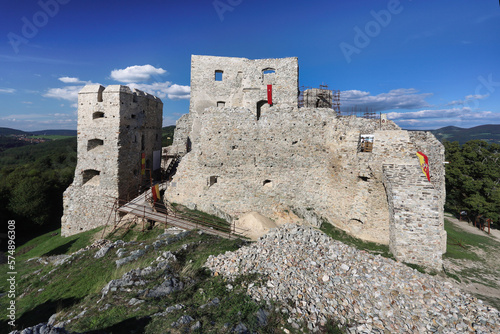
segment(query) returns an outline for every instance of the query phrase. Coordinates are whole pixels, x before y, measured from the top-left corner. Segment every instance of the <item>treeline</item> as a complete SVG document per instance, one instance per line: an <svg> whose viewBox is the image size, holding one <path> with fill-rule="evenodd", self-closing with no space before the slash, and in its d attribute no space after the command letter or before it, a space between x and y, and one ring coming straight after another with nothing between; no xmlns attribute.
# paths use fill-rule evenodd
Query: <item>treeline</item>
<svg viewBox="0 0 500 334"><path fill-rule="evenodd" d="M62 214L62 193L72 182L77 159L76 148L76 137L52 141L35 145L30 145L6 150L0 154L0 214L3 224L8 220L16 220L16 231L18 236L27 239L42 232L60 227L60 218Z"/></svg>
<svg viewBox="0 0 500 334"><path fill-rule="evenodd" d="M479 217L491 220L498 223L500 219L500 144L489 144L485 141L479 140L471 140L460 146L458 142L444 142L446 153L446 160L450 163L446 165L446 202L445 209L457 215L462 211L466 211L470 219L474 220Z"/></svg>
<svg viewBox="0 0 500 334"><path fill-rule="evenodd" d="M13 137L5 136L0 135L0 152L2 152L10 148L21 147L21 146L30 145L27 142L19 140L18 139Z"/></svg>

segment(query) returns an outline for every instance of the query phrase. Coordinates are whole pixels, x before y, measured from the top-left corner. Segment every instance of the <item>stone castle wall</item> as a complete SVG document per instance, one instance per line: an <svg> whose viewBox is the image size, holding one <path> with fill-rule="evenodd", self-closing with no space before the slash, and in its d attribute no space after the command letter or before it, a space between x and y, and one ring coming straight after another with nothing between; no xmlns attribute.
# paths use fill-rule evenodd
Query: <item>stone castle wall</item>
<svg viewBox="0 0 500 334"><path fill-rule="evenodd" d="M167 193L169 201L181 203L230 219L235 219L247 212L255 211L276 220L297 215L317 226L327 221L362 239L391 244L391 223L397 213L390 194L397 186L387 182L391 178L383 167L388 164L399 166L411 165L415 173L411 176L419 180L421 172L416 153L420 149L429 152L437 167L444 160L442 145L430 140L427 148L423 146L429 133L419 135L399 129L393 122L352 117L337 117L332 109L277 107L270 107L258 120L253 110L245 108L208 108L201 112L193 111L182 122L191 124L191 131L187 135L184 130L179 136L188 136L192 143L192 149L182 160ZM442 225L435 224L434 218L442 212L441 203L434 196L426 197L427 190L419 186L411 189L417 194L425 195L423 200L434 213L429 216L429 231L434 231L441 236ZM359 152L360 136L364 134L374 135L373 152ZM416 263L421 260L411 254L394 250L400 260ZM439 186L444 179L444 169L436 167L433 172ZM413 235L406 229L396 235L398 241L411 240ZM442 252L438 251L435 259L431 257L432 267L439 267ZM424 255L427 250L420 247Z"/></svg>
<svg viewBox="0 0 500 334"><path fill-rule="evenodd" d="M141 185L146 179L141 173L141 154L146 153L146 168L153 169L153 152L161 150L162 103L160 99L138 90L131 91L127 86L113 85L106 88L99 85L87 85L79 92L78 107L78 158L74 181L64 193L64 214L62 218L62 235L67 236L106 224L115 198L127 199L137 196Z"/></svg>
<svg viewBox="0 0 500 334"><path fill-rule="evenodd" d="M419 162L409 165L387 164L383 166L384 170L384 183L387 188L387 193L390 211L390 249L396 258L406 262L415 264L441 271L443 248L446 244L446 238L443 245L443 222L440 209L439 192L420 170Z"/></svg>
<svg viewBox="0 0 500 334"><path fill-rule="evenodd" d="M292 107L297 106L298 86L298 58L270 59L264 59L252 60L244 58L237 58L193 55L191 66L191 97L190 111L202 111L206 108L219 106L232 107L245 107L251 109L257 108L257 104L262 101L267 101L267 85L273 85L273 105L288 105Z"/></svg>

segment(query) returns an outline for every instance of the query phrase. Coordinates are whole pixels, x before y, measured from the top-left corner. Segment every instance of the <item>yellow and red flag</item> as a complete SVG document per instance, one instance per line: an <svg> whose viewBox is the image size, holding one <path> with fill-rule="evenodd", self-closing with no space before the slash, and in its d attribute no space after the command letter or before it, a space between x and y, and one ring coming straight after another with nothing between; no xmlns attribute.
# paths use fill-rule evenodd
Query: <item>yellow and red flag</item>
<svg viewBox="0 0 500 334"><path fill-rule="evenodd" d="M417 156L418 156L420 162L421 168L423 172L426 176L429 182L430 180L430 170L429 165L428 158L425 154L421 152L417 152Z"/></svg>
<svg viewBox="0 0 500 334"><path fill-rule="evenodd" d="M152 187L152 193L154 202L157 202L160 197L159 186L158 184L153 186Z"/></svg>

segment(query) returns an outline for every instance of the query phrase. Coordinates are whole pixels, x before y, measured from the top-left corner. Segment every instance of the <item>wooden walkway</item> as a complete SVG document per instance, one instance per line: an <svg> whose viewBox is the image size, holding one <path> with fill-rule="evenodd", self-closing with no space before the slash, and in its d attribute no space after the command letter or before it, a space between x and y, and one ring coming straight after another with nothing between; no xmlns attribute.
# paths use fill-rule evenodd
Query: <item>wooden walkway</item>
<svg viewBox="0 0 500 334"><path fill-rule="evenodd" d="M244 238L245 230L236 228L234 224L230 227L218 226L200 217L191 217L176 211L171 208L167 208L163 203L157 202L154 206L150 200L152 190L148 190L129 202L117 200L118 206L116 211L127 214L131 214L138 217L148 219L160 223L171 225L186 230L192 230L197 229L205 233L218 236L229 239ZM162 184L159 189L164 189L166 185Z"/></svg>

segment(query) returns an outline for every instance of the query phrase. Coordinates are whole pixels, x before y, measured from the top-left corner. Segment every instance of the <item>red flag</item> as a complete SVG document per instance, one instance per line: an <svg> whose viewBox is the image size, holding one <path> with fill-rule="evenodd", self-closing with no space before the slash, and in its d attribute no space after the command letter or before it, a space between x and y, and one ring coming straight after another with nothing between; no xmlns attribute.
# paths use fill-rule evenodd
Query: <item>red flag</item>
<svg viewBox="0 0 500 334"><path fill-rule="evenodd" d="M274 104L272 102L272 85L267 85L267 96L268 104L270 105Z"/></svg>
<svg viewBox="0 0 500 334"><path fill-rule="evenodd" d="M419 159L422 171L426 176L428 180L429 182L430 180L430 170L429 165L428 158L425 154L421 152L417 152L417 155Z"/></svg>

